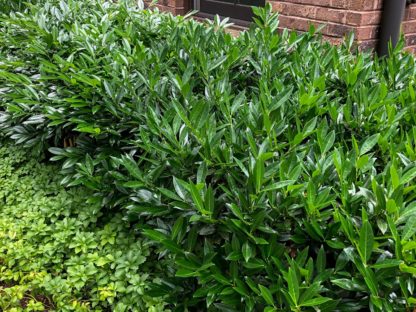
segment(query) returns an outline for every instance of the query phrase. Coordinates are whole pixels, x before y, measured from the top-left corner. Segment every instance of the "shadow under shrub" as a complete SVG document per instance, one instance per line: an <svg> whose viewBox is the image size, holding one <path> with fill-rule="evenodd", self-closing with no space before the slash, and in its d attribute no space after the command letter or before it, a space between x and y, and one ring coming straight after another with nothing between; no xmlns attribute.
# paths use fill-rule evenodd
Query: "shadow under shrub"
<svg viewBox="0 0 416 312"><path fill-rule="evenodd" d="M84 185L94 190L94 200L113 213L119 211L141 231L154 241L159 256L170 263L162 282L155 284L149 295L170 297L170 302L177 310L244 311L393 311L411 309L415 302L414 297L416 212L414 179L416 175L414 57L396 50L390 58L379 60L366 53L354 52L352 41L336 47L323 43L313 31L299 35L287 32L277 34L278 18L269 8L256 10L256 25L235 38L223 31L227 23L216 20L205 25L189 19L138 9L124 1L118 4L72 1L55 5L48 1L41 9L27 14L2 18L0 40L1 132L16 142L41 153L53 153L52 160L61 162L65 186Z"/></svg>

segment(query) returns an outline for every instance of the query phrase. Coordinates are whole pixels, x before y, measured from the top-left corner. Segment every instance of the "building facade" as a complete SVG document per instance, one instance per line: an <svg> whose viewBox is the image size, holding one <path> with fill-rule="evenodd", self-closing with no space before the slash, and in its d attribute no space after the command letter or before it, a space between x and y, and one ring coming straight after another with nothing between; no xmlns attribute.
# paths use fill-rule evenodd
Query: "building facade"
<svg viewBox="0 0 416 312"><path fill-rule="evenodd" d="M168 11L174 14L184 14L191 10L196 9L200 11L202 16L207 17L213 14L234 18L234 22L244 25L251 18L246 9L251 5L265 5L260 1L266 1L271 3L274 10L280 13L280 27L301 31L306 31L311 23L317 26L323 25L322 32L326 39L337 44L346 35L353 32L360 47L364 48L376 48L378 41L383 10L383 0L220 0L159 0L157 7L164 11ZM408 49L416 52L416 4L407 4L402 25L402 29L405 35L406 45Z"/></svg>

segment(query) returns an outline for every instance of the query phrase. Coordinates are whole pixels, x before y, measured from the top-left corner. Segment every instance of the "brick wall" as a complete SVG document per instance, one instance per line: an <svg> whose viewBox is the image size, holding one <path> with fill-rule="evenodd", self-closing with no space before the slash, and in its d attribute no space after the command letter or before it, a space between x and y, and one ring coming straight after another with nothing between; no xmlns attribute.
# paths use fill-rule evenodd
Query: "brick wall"
<svg viewBox="0 0 416 312"><path fill-rule="evenodd" d="M187 12L191 10L191 0L158 0L157 4L154 6L160 9L158 10L169 12L176 15L183 15L187 13ZM152 1L150 0L145 0L145 2L149 3Z"/></svg>
<svg viewBox="0 0 416 312"><path fill-rule="evenodd" d="M265 0L271 3L274 10L280 13L280 27L285 28L302 31L307 31L311 23L317 26L323 26L322 33L326 39L336 44L340 42L342 38L351 32L353 32L360 47L364 49L376 47L379 34L382 11L382 6L383 0ZM405 32L406 44L410 50L416 51L416 3L407 7L403 24L403 31ZM162 10L168 11L174 14L183 14L191 9L191 0L159 0L158 7Z"/></svg>
<svg viewBox="0 0 416 312"><path fill-rule="evenodd" d="M337 44L347 33L353 32L360 47L364 49L369 48L375 48L378 41L382 11L382 0L270 0L274 9L280 13L280 27L304 31L308 29L311 23L317 26L324 25L322 32L327 39ZM403 26L406 38L406 43L410 50L416 51L416 4L411 4L406 10Z"/></svg>
<svg viewBox="0 0 416 312"><path fill-rule="evenodd" d="M404 21L402 25L402 28L405 34L406 42L406 44L409 50L416 52L416 4L411 4L407 9L405 13Z"/></svg>

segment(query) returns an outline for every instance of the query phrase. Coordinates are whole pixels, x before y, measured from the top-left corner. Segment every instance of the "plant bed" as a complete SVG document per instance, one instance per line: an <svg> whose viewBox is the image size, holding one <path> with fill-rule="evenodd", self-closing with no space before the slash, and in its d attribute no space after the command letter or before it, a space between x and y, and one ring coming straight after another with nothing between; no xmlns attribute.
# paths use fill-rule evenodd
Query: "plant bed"
<svg viewBox="0 0 416 312"><path fill-rule="evenodd" d="M61 164L64 186L84 185L92 190L91 202L99 205L106 215L120 214L155 245L153 251L165 264L163 274L146 295L165 298L174 310L241 311L411 311L416 300L413 295L416 266L414 235L416 231L415 186L415 70L414 57L397 49L387 58L381 60L354 50L352 37L338 48L323 42L313 30L306 34L277 33L278 18L269 8L255 10L255 25L235 38L223 31L227 21L214 20L205 26L191 19L140 9L124 0L115 5L98 1L59 3L47 0L44 5L17 15L3 16L0 35L1 129L4 136Z"/></svg>
<svg viewBox="0 0 416 312"><path fill-rule="evenodd" d="M20 149L2 146L0 152L0 310L5 312L22 311L167 311L162 300L152 298L146 295L146 291L155 280L154 274L160 269L151 259L148 242L137 237L119 215L104 217L97 204L89 204L90 192L81 188L66 190L59 184L60 177L56 175L56 167L39 163Z"/></svg>

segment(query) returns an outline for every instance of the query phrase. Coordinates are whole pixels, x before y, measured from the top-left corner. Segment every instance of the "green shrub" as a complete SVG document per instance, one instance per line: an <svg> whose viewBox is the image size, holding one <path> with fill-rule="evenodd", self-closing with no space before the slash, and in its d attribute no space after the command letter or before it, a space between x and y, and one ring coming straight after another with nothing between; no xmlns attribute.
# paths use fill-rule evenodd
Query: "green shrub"
<svg viewBox="0 0 416 312"><path fill-rule="evenodd" d="M29 160L21 150L14 148L0 147L0 311L94 311L164 311L162 300L153 299L145 294L153 278L153 274L157 269L151 260L148 242L138 239L118 214L105 218L96 204L88 204L89 192L79 189L64 190L59 184L59 177L55 173L57 168L40 164L33 158Z"/></svg>
<svg viewBox="0 0 416 312"><path fill-rule="evenodd" d="M184 18L137 9L124 2L117 4L73 1L59 6L48 4L38 11L3 19L0 43L2 92L0 96L2 132L17 143L41 152L50 151L53 160L62 162L63 185L86 185L95 192L91 201L106 207L110 213L120 212L155 243L160 257L169 263L161 281L153 286L149 295L166 297L178 311L201 308L212 311L361 311L400 311L412 308L416 300L412 297L416 272L414 235L416 230L415 185L415 70L414 57L396 50L390 58L380 60L354 50L352 40L338 47L324 43L311 32L301 35L285 32L277 34L278 19L269 9L257 10L256 25L236 38L223 31L225 23L217 20L206 25Z"/></svg>
<svg viewBox="0 0 416 312"><path fill-rule="evenodd" d="M43 0L0 0L0 14L5 13L3 14L8 14L12 12L18 12L26 10L30 4L39 4L43 2Z"/></svg>

